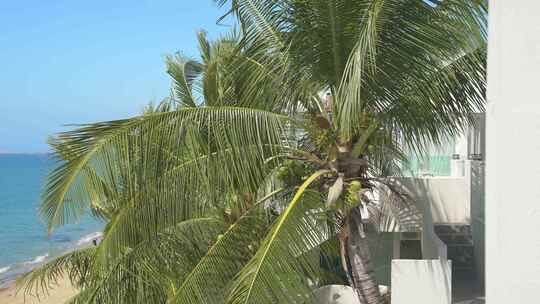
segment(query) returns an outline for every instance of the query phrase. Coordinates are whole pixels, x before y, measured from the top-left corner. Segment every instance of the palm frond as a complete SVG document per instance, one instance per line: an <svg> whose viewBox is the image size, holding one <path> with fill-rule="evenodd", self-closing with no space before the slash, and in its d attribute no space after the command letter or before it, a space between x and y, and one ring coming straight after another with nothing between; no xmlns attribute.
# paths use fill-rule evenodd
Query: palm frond
<svg viewBox="0 0 540 304"><path fill-rule="evenodd" d="M378 232L416 232L421 230L423 217L421 211L411 198L406 189L399 183L397 179L391 178L377 179L376 186L376 190L378 194L378 199L374 200L368 199L366 204L370 213L370 219L374 226Z"/></svg>
<svg viewBox="0 0 540 304"><path fill-rule="evenodd" d="M167 73L173 78L173 85L174 99L183 106L188 107L195 107L200 103L194 94L193 87L195 81L200 75L202 71L202 65L196 61L188 58L180 54L176 54L175 56L167 56L165 61L167 68Z"/></svg>
<svg viewBox="0 0 540 304"><path fill-rule="evenodd" d="M24 294L29 295L34 295L39 296L47 294L58 283L60 279L67 277L75 286L80 287L86 286L91 276L91 270L93 266L93 258L96 251L96 247L88 247L71 252L58 257L36 268L19 278L16 283L19 288L23 290Z"/></svg>
<svg viewBox="0 0 540 304"><path fill-rule="evenodd" d="M261 233L266 227L264 218L259 216L252 210L244 215L237 221L231 225L224 233L219 235L217 239L198 262L171 292L172 296L171 303L221 303L225 296L225 290L230 281L255 251L258 246L257 240L261 237ZM211 289L206 287L211 285Z"/></svg>
<svg viewBox="0 0 540 304"><path fill-rule="evenodd" d="M308 187L317 179L330 171L318 171L309 177L298 190L292 200L287 207L280 215L255 255L250 261L240 272L234 280L227 303L300 303L310 297L309 283L306 279L305 273L313 273L318 272L318 258L315 262L310 255L303 259L299 256L321 244L328 237L324 225L320 225L320 221L317 217L317 210L324 206L324 199L315 192L306 191Z"/></svg>
<svg viewBox="0 0 540 304"><path fill-rule="evenodd" d="M220 170L219 165L213 168L214 172L219 171L221 176L238 177L243 182L256 186L259 182L253 179L264 174L265 160L269 157L278 153L283 142L282 132L284 123L291 120L288 117L265 111L233 107L203 107L201 108L185 108L173 112L152 114L125 120L100 123L84 126L76 130L61 134L64 147L71 158L63 162L50 174L40 212L48 224L49 229L80 218L93 199L89 195L94 191L99 192L97 186L105 182L121 203L133 203L140 193L163 184L164 173L181 164L184 157L199 157L219 151L228 151L229 165L226 172ZM89 166L99 175L99 179L84 174ZM258 147L255 149L244 149L244 147ZM200 177L209 172L201 172Z"/></svg>
<svg viewBox="0 0 540 304"><path fill-rule="evenodd" d="M365 102L362 90L364 86L365 78L375 74L377 49L382 16L384 16L384 9L388 9L390 1L378 0L374 0L369 3L361 13L358 37L346 63L341 81L338 88L334 103L334 107L338 117L340 129L340 133L344 141L348 141L356 134L360 133L359 127L361 124L361 119L366 111L364 104Z"/></svg>
<svg viewBox="0 0 540 304"><path fill-rule="evenodd" d="M164 303L170 294L170 288L176 284L180 278L184 277L189 271L207 251L210 245L225 229L224 222L214 218L196 218L184 221L157 234L154 238L145 240L130 248L126 248L119 257L105 256L112 261L104 261L98 257L103 251L108 252L102 241L99 246L92 272L91 280L80 294L72 300L77 303Z"/></svg>

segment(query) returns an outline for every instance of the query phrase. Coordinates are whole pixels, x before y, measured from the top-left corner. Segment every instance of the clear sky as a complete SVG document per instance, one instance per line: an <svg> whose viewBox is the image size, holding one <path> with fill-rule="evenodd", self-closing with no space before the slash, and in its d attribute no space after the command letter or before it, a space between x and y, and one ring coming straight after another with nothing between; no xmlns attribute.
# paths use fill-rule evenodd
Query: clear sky
<svg viewBox="0 0 540 304"><path fill-rule="evenodd" d="M170 82L163 61L165 55L180 51L192 56L197 55L196 32L201 29L207 30L212 38L228 31L229 27L216 24L216 20L225 11L217 8L212 0L167 0L143 1L139 0L91 1L53 0L0 1L0 151L23 152L48 152L46 142L47 136L66 129L63 125L73 123L83 123L123 118L140 113L143 106L151 101L159 101L168 94Z"/></svg>

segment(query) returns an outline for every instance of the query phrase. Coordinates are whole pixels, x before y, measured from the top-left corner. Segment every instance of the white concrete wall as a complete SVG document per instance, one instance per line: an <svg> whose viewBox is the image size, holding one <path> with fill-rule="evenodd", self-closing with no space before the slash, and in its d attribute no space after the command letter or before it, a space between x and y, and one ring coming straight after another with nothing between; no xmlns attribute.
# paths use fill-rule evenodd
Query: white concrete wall
<svg viewBox="0 0 540 304"><path fill-rule="evenodd" d="M490 0L490 27L488 71L487 145L486 150L486 244L487 257L486 271L487 304L526 303L539 303L540 299L540 112L540 19L537 14L540 10L540 0Z"/></svg>
<svg viewBox="0 0 540 304"><path fill-rule="evenodd" d="M470 173L460 178L448 177L414 178L404 178L399 180L402 185L409 193L422 213L422 254L424 259L435 259L447 257L447 249L445 245L434 232L434 224L470 224L471 212L470 208L471 204L471 192Z"/></svg>
<svg viewBox="0 0 540 304"><path fill-rule="evenodd" d="M470 202L471 191L470 186L470 173L463 177L439 177L417 178L407 178L401 179L402 183L410 192L412 196L420 205L430 208L431 219L434 224L469 224L471 215Z"/></svg>
<svg viewBox="0 0 540 304"><path fill-rule="evenodd" d="M392 260L392 283L391 294L392 304L451 304L452 299L451 286L451 261L445 260Z"/></svg>

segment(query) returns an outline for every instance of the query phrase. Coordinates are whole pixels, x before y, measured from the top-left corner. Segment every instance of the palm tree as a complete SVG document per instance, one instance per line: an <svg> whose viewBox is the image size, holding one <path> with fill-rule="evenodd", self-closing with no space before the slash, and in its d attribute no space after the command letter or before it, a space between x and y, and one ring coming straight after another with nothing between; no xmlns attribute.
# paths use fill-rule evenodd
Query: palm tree
<svg viewBox="0 0 540 304"><path fill-rule="evenodd" d="M48 180L41 211L50 229L80 218L88 209L107 222L101 245L62 256L20 279L29 292L44 289L61 274L67 274L82 290L72 303L305 303L310 301L314 287L344 280L355 289L362 304L381 303L366 236L370 230L384 229L389 217L403 229L407 224L394 207L375 200L378 192L395 190L390 177L400 173L405 147L421 152L424 146L458 134L471 120L471 113L483 110L485 82L485 1L309 0L222 0L219 5L229 5L229 13L237 17L242 31L212 43L199 34L201 61L178 55L167 58L168 71L174 80L171 98L143 115L131 119L85 125L60 135L52 143L60 162ZM343 278L321 266L336 256L340 261ZM329 91L331 103L322 96Z"/></svg>

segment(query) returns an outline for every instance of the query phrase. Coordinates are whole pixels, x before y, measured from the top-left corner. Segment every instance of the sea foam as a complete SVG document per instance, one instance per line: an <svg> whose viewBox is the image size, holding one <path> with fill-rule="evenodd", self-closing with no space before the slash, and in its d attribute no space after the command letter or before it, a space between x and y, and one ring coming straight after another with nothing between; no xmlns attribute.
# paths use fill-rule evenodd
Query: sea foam
<svg viewBox="0 0 540 304"><path fill-rule="evenodd" d="M24 263L26 265L30 265L39 264L45 261L49 256L48 252L47 254L39 256L38 256L32 260Z"/></svg>
<svg viewBox="0 0 540 304"><path fill-rule="evenodd" d="M102 232L94 232L83 237L76 242L77 247L78 246L81 246L87 244L91 242L95 239L98 239L102 237Z"/></svg>

